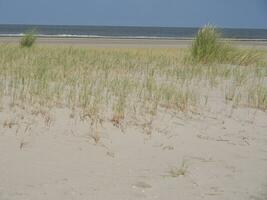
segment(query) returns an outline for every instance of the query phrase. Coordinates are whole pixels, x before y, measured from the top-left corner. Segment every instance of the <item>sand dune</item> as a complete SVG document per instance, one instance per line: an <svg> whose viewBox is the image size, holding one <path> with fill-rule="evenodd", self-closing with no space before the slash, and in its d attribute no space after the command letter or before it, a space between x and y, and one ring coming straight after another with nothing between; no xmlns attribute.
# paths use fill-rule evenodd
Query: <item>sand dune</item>
<svg viewBox="0 0 267 200"><path fill-rule="evenodd" d="M27 108L23 109L16 107L3 109L0 114L1 133L0 148L0 199L25 199L29 200L54 199L176 199L216 199L220 200L231 199L259 199L263 200L267 198L267 134L267 113L258 110L243 108L233 110L226 105L222 106L212 113L204 112L200 115L174 115L163 110L154 122L151 135L144 134L144 125L128 124L123 131L109 122L105 122L100 129L100 140L96 144L90 132L90 125L80 120L79 115L70 117L71 110L57 108L46 112L52 118L48 124L46 116L31 114Z"/></svg>
<svg viewBox="0 0 267 200"><path fill-rule="evenodd" d="M240 54L242 63L248 65L192 65L184 63L185 51L176 49L107 49L50 47L38 46L32 49L18 48L13 45L2 45L0 51L1 62L0 93L0 200L83 200L88 199L101 200L105 199L116 200L120 199L173 200L267 200L267 146L266 77L265 68L254 63L256 56L244 63L247 54ZM38 44L69 44L104 47L113 46L134 46L141 47L162 46L174 47L177 43L155 41L105 40L88 39L84 40L52 39L41 39ZM0 38L1 42L18 42L17 38L7 39ZM189 45L181 41L181 45Z"/></svg>

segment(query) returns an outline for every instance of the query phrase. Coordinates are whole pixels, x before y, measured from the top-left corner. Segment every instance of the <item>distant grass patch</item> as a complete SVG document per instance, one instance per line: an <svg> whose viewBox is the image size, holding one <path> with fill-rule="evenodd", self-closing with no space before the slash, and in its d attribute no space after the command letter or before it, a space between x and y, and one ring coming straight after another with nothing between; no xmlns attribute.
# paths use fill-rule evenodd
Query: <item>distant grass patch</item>
<svg viewBox="0 0 267 200"><path fill-rule="evenodd" d="M262 56L259 51L253 50L248 50L243 49L241 50L232 46L229 42L221 39L222 34L213 26L207 25L199 30L192 44L190 51L190 60L196 63L201 63L206 64L211 63L232 64L243 65L247 65L256 64L260 62Z"/></svg>
<svg viewBox="0 0 267 200"><path fill-rule="evenodd" d="M32 47L34 44L36 40L35 32L33 31L29 31L28 33L24 34L20 41L20 46L23 47Z"/></svg>

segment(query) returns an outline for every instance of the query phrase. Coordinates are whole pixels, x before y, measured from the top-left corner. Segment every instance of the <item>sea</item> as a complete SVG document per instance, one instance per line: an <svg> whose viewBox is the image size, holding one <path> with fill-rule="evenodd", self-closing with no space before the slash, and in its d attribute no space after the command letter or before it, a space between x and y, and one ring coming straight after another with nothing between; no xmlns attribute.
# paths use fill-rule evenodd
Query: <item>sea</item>
<svg viewBox="0 0 267 200"><path fill-rule="evenodd" d="M0 36L20 36L27 32L32 31L41 37L75 37L102 38L100 37L109 38L140 38L140 39L144 38L149 39L149 38L156 39L189 39L194 37L198 33L199 28L174 27L145 27L123 26L90 26L68 25L28 25L0 24ZM267 29L251 29L229 28L218 28L224 38L243 40L267 40Z"/></svg>

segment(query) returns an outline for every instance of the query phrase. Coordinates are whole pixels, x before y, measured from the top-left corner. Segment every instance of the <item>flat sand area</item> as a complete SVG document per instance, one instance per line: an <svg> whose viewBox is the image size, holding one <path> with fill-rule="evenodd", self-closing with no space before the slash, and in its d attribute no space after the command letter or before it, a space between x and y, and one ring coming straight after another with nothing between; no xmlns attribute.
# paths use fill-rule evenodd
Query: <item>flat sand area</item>
<svg viewBox="0 0 267 200"><path fill-rule="evenodd" d="M148 136L143 133L142 128L129 125L123 132L111 123L106 123L102 125L100 141L96 144L94 139L90 135L90 127L76 116L69 118L70 111L63 109L52 110L52 124L47 126L41 116L29 115L26 111L17 108L5 109L0 112L0 200L56 200L60 199L69 200L83 200L88 199L101 200L108 199L112 200L125 199L133 200L137 199L158 200L168 199L173 200L181 199L186 200L267 200L267 113L250 109L237 109L233 111L223 106L215 112L204 114L196 117L174 116L164 113L154 121L152 135ZM5 122L9 119L16 120L11 125Z"/></svg>
<svg viewBox="0 0 267 200"><path fill-rule="evenodd" d="M125 39L103 38L65 38L41 37L37 39L37 44L54 45L64 45L81 46L98 47L102 47L106 48L111 47L111 48L115 47L134 48L182 48L190 46L193 40L187 39L178 39L180 40L172 39ZM234 40L231 42L237 46L243 47L267 49L267 41L262 40ZM0 37L0 44L5 44L9 43L14 44L18 44L20 39L19 37Z"/></svg>

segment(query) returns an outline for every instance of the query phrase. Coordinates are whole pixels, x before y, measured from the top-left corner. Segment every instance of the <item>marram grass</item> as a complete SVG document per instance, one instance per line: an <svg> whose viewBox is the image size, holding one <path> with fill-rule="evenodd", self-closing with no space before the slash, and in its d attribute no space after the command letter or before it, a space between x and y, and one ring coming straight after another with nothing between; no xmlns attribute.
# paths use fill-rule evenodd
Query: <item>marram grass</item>
<svg viewBox="0 0 267 200"><path fill-rule="evenodd" d="M23 47L28 47L28 48L33 46L37 38L35 35L34 31L31 31L23 35L20 41L20 46Z"/></svg>
<svg viewBox="0 0 267 200"><path fill-rule="evenodd" d="M267 110L266 75L266 65L250 65L246 66L219 64L208 64L184 63L184 57L188 54L188 50L180 49L93 49L77 47L71 47L35 46L31 48L21 48L11 45L0 45L0 100L8 96L14 104L40 105L49 107L57 106L80 110L82 117L88 117L92 119L107 116L118 124L126 117L132 115L140 115L144 113L155 116L159 108L180 112L186 112L198 109L202 105L203 90L211 88L223 87L225 82L230 83L225 91L225 99L234 101L239 105L255 107L263 110ZM237 91L245 91L241 96ZM265 52L261 53L266 56Z"/></svg>
<svg viewBox="0 0 267 200"><path fill-rule="evenodd" d="M237 64L238 65L253 65L257 64L262 57L262 55L259 51L255 50L247 49L247 50L235 48L230 42L222 39L222 35L214 26L208 25L200 29L197 34L193 41L192 46L190 50L190 60L197 63L205 63L203 64L212 63Z"/></svg>

